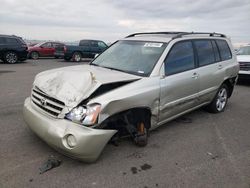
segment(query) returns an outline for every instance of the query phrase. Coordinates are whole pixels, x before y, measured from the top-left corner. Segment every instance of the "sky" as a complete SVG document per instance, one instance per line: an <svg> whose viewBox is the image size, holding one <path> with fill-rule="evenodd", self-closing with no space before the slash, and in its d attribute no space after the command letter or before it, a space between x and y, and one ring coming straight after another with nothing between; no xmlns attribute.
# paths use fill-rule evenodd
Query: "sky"
<svg viewBox="0 0 250 188"><path fill-rule="evenodd" d="M219 32L224 33L229 36L234 43L250 43L250 0L140 0L47 0L0 0L0 34L14 34L22 37L26 39L53 40L66 41L77 41L81 39L99 39L108 42L113 42L130 34L136 32L163 31L186 31L209 32Z"/></svg>

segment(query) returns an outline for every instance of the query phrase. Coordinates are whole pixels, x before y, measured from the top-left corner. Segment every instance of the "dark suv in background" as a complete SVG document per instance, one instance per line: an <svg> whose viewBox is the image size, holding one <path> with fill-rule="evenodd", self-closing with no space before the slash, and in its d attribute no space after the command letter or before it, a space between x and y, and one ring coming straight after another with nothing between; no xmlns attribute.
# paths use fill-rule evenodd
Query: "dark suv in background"
<svg viewBox="0 0 250 188"><path fill-rule="evenodd" d="M106 49L108 48L108 45L102 41L96 40L81 40L78 46L74 45L65 45L63 48L62 46L56 47L55 56L62 57L67 61L71 60L71 59L76 62L80 62L82 58L94 58L96 54L100 54L101 53Z"/></svg>
<svg viewBox="0 0 250 188"><path fill-rule="evenodd" d="M0 35L0 58L3 62L11 64L17 63L19 61L23 61L27 59L28 49L27 45L23 40L22 38L17 36L11 35Z"/></svg>

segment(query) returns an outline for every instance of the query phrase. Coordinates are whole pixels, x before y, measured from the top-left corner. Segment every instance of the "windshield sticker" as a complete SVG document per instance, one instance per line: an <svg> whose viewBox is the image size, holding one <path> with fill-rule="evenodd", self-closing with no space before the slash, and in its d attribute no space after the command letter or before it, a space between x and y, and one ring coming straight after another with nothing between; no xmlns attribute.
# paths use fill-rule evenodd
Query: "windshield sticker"
<svg viewBox="0 0 250 188"><path fill-rule="evenodd" d="M163 43L145 43L144 47L155 47L159 48L162 47Z"/></svg>
<svg viewBox="0 0 250 188"><path fill-rule="evenodd" d="M144 71L139 71L141 70L137 71L138 73L143 74L144 74Z"/></svg>

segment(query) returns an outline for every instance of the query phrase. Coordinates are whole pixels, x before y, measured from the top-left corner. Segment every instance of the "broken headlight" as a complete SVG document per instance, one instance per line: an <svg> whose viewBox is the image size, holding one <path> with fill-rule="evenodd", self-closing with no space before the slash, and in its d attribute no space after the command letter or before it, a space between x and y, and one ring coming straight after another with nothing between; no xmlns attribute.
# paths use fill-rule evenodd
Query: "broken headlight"
<svg viewBox="0 0 250 188"><path fill-rule="evenodd" d="M66 114L65 118L74 122L77 123L84 125L92 125L96 123L101 107L101 105L99 104L94 104L90 105L84 106L79 106L75 108L73 108L70 112Z"/></svg>

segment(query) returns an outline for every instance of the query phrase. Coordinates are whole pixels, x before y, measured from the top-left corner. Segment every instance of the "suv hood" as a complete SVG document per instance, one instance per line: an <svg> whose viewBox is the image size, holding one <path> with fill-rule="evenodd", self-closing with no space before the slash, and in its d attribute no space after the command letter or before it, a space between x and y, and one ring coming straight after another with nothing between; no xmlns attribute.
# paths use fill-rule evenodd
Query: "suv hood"
<svg viewBox="0 0 250 188"><path fill-rule="evenodd" d="M250 55L237 55L237 60L240 62L250 62Z"/></svg>
<svg viewBox="0 0 250 188"><path fill-rule="evenodd" d="M102 85L111 83L122 82L127 82L137 80L142 77L138 76L104 68L90 65L81 65L79 66L74 66L63 68L55 69L43 72L37 75L34 82L34 86L39 88L42 91L51 97L55 98L65 103L66 106L70 107L74 107L78 104L83 100L90 96L94 91Z"/></svg>

